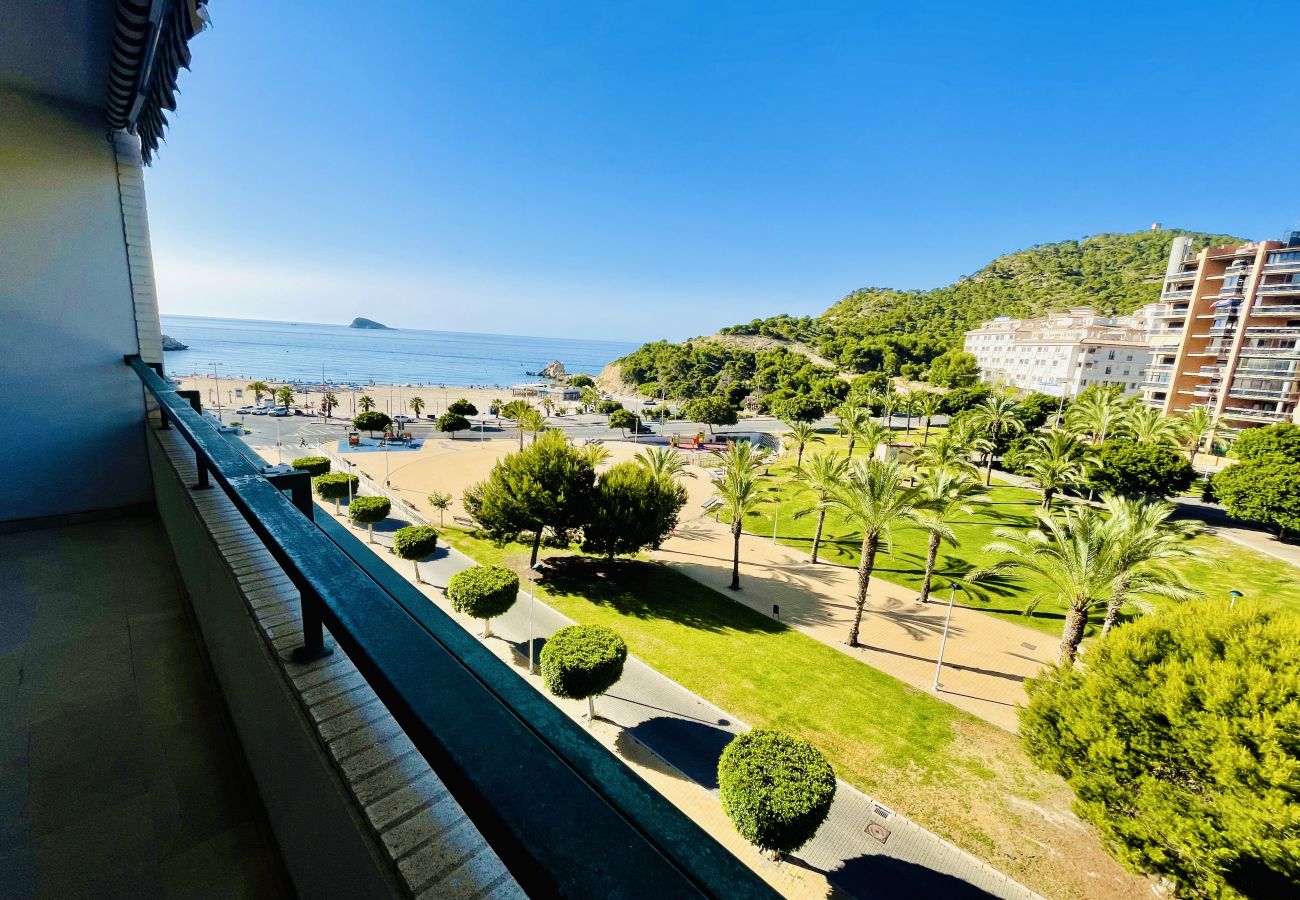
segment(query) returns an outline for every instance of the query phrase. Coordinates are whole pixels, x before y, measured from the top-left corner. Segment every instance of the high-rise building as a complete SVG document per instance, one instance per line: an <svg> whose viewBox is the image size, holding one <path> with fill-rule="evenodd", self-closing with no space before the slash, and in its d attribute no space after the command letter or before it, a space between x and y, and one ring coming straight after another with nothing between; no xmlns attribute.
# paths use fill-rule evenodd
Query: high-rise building
<svg viewBox="0 0 1300 900"><path fill-rule="evenodd" d="M1300 420L1297 403L1300 388L1300 231L1288 233L1282 241L1265 241L1205 249L1194 255L1187 237L1174 242L1151 338L1153 357L1142 387L1147 402L1169 414L1183 413L1196 406L1205 407L1229 427L1244 427Z"/></svg>
<svg viewBox="0 0 1300 900"><path fill-rule="evenodd" d="M1144 374L1152 358L1147 341L1149 309L1132 316L1106 317L1087 307L1081 307L1028 320L1001 316L965 333L964 350L976 357L983 381L1000 383L1023 390L1047 393L1072 398L1091 385L1118 385L1126 395L1140 392Z"/></svg>

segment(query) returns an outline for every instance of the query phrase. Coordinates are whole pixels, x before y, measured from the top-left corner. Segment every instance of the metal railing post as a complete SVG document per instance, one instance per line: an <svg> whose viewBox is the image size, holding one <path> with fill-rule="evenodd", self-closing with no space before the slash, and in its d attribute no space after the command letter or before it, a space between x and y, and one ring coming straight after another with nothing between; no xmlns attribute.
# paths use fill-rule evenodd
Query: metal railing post
<svg viewBox="0 0 1300 900"><path fill-rule="evenodd" d="M159 403L158 408L160 419L160 429L167 430L171 428L171 424L164 404ZM160 378L165 378L163 367L162 363L149 363L148 365L157 373Z"/></svg>
<svg viewBox="0 0 1300 900"><path fill-rule="evenodd" d="M321 613L322 601L309 583L300 583L295 577L294 581L299 591L303 638L303 645L293 649L290 655L294 662L304 664L332 655L332 648L327 647L324 642L323 619Z"/></svg>
<svg viewBox="0 0 1300 900"><path fill-rule="evenodd" d="M198 483L191 489L207 489L211 487L208 469L202 454L196 450L195 454L198 477ZM202 414L201 394L199 390L178 390L177 395L187 400L193 410L197 413Z"/></svg>

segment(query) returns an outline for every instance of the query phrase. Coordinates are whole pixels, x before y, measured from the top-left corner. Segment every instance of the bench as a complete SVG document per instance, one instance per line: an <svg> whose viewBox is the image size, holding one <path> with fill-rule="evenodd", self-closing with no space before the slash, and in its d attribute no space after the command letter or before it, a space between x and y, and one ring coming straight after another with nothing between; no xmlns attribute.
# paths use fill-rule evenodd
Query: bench
<svg viewBox="0 0 1300 900"><path fill-rule="evenodd" d="M470 518L462 516L453 516L453 521L454 523L468 527L476 527L476 524L474 520Z"/></svg>

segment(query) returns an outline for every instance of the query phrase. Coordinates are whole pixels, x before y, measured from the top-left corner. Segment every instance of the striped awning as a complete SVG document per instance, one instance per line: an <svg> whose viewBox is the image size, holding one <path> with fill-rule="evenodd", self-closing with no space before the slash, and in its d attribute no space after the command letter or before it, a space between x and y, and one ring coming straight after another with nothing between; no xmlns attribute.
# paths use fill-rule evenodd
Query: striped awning
<svg viewBox="0 0 1300 900"><path fill-rule="evenodd" d="M165 112L176 110L176 81L180 68L189 68L191 57L188 41L207 26L207 0L118 0L106 111L109 128L129 130L140 138L142 159L149 164L168 124Z"/></svg>

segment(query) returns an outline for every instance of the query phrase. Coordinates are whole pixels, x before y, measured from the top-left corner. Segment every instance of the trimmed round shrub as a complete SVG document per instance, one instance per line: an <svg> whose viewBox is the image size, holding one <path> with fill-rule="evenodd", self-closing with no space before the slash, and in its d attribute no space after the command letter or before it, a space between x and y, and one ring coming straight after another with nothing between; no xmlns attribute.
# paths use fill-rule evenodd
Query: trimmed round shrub
<svg viewBox="0 0 1300 900"><path fill-rule="evenodd" d="M457 612L486 621L501 615L508 611L516 601L519 587L519 577L513 570L499 566L475 566L456 573L448 582L447 594L453 608Z"/></svg>
<svg viewBox="0 0 1300 900"><path fill-rule="evenodd" d="M349 518L358 524L372 525L382 521L388 516L391 510L391 502L387 497L364 496L354 496L350 504L348 511Z"/></svg>
<svg viewBox="0 0 1300 900"><path fill-rule="evenodd" d="M466 399L462 398L450 404L445 412L457 414L463 416L470 416L477 415L478 411L476 406Z"/></svg>
<svg viewBox="0 0 1300 900"><path fill-rule="evenodd" d="M354 428L372 433L376 431L383 431L393 423L389 416L376 410L371 410L357 415L353 421Z"/></svg>
<svg viewBox="0 0 1300 900"><path fill-rule="evenodd" d="M305 456L293 460L291 464L293 468L306 471L312 476L318 476L330 473L330 462L328 458L321 456Z"/></svg>
<svg viewBox="0 0 1300 900"><path fill-rule="evenodd" d="M395 555L405 560L417 560L430 555L436 550L437 545L438 533L432 526L413 525L400 528L394 532L392 549Z"/></svg>
<svg viewBox="0 0 1300 900"><path fill-rule="evenodd" d="M620 679L627 656L627 647L623 639L613 631L603 626L572 625L559 629L547 640L540 653L541 672L547 689L556 696L567 699L589 699L604 693Z"/></svg>
<svg viewBox="0 0 1300 900"><path fill-rule="evenodd" d="M757 729L735 737L723 752L717 770L723 808L741 835L766 853L780 854L793 852L811 840L829 813L837 789L833 770L822 754L808 742L777 731Z"/></svg>
<svg viewBox="0 0 1300 900"><path fill-rule="evenodd" d="M313 488L315 492L321 499L334 501L335 507L335 515L339 513L339 501L357 493L359 480L357 476L345 473L330 473L316 476L312 480Z"/></svg>

